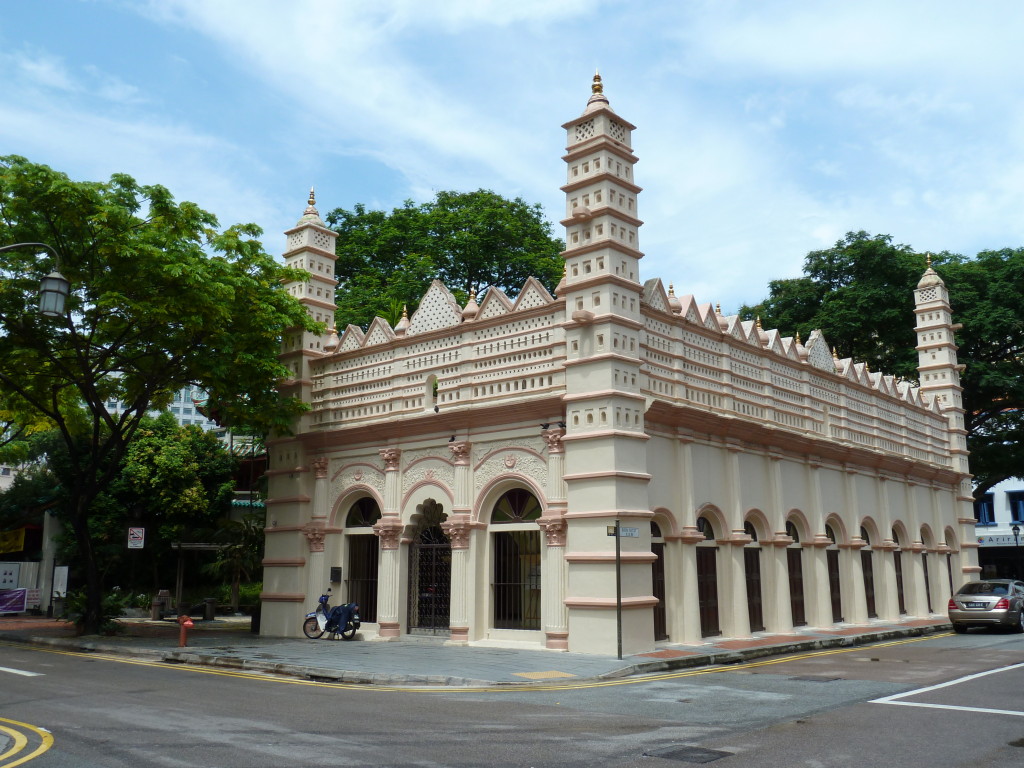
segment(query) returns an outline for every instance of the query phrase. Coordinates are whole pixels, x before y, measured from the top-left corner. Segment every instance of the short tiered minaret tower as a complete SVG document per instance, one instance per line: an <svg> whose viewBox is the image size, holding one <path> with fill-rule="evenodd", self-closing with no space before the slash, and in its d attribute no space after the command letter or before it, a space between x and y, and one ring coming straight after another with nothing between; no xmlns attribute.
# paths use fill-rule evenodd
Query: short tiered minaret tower
<svg viewBox="0 0 1024 768"><path fill-rule="evenodd" d="M640 350L643 329L639 269L637 195L641 190L633 181L632 125L611 110L599 75L595 75L590 99L582 116L566 123L568 180L562 189L566 194L566 235L564 295L566 302L567 327L565 471L568 529L566 560L569 565L566 605L569 609L570 638L588 638L589 649L608 654L616 650L615 538L607 534L618 518L631 535L622 539L622 596L625 609L623 651L635 652L653 645L650 522L644 419L645 401L640 391Z"/></svg>
<svg viewBox="0 0 1024 768"><path fill-rule="evenodd" d="M950 447L954 463L954 469L965 474L968 472L966 434L960 377L963 366L958 364L954 334L961 326L952 322L948 291L943 281L931 266L930 255L927 268L915 291L915 305L919 379L921 393L937 401L950 423Z"/></svg>
<svg viewBox="0 0 1024 768"><path fill-rule="evenodd" d="M971 505L972 493L960 375L964 367L958 363L954 333L962 327L952 322L948 291L943 281L931 266L931 259L929 255L927 267L915 291L915 305L919 379L921 393L937 403L948 420L948 437L952 468L960 475L957 516L960 524L960 554L958 559L963 576L969 578L979 572L974 535L974 523ZM941 552L946 546L942 541L939 546Z"/></svg>
<svg viewBox="0 0 1024 768"><path fill-rule="evenodd" d="M310 361L326 354L325 345L332 336L334 325L336 279L335 272L337 234L326 227L315 206L315 191L311 188L306 209L294 228L286 231L287 241L284 257L286 265L304 270L311 276L308 282L288 282L284 288L302 303L312 319L326 324L326 332L323 336L298 328L288 328L283 335L281 360L292 373L292 380L285 385L286 394L301 397L306 403L311 401Z"/></svg>

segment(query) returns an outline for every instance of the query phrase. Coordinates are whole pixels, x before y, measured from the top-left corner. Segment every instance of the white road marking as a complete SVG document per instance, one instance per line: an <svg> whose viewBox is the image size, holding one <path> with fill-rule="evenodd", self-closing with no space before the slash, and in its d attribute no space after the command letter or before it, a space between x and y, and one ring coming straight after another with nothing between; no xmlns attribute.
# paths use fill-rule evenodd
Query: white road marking
<svg viewBox="0 0 1024 768"><path fill-rule="evenodd" d="M44 673L39 673L16 669L4 667L0 667L0 672L5 672L18 675L25 676L44 676Z"/></svg>
<svg viewBox="0 0 1024 768"><path fill-rule="evenodd" d="M892 704L892 705L982 713L991 714L1000 714L1024 717L1024 711L972 707L899 701L901 699L926 693L992 675L1024 667L1024 662L1008 666L970 675L947 682L870 701L869 703Z"/></svg>

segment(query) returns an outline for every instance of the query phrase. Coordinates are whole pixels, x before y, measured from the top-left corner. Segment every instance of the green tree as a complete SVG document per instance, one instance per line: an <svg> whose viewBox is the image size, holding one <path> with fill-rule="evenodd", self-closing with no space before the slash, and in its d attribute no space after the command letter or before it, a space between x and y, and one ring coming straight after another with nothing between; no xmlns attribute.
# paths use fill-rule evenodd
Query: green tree
<svg viewBox="0 0 1024 768"><path fill-rule="evenodd" d="M241 520L224 519L214 538L221 546L214 561L203 568L204 572L222 578L230 578L230 604L233 612L238 612L240 605L240 587L242 579L252 581L261 567L263 556L264 534L264 515L253 513L244 516Z"/></svg>
<svg viewBox="0 0 1024 768"><path fill-rule="evenodd" d="M276 358L284 327L320 328L282 287L284 281L306 279L304 272L283 267L261 248L259 227L241 224L220 231L214 215L189 202L176 203L166 188L141 184L121 173L104 182L77 182L56 171L16 156L0 157L0 243L45 242L58 251L61 270L73 287L64 316L52 320L38 316L35 299L41 278L56 267L53 259L22 250L4 253L0 265L0 392L15 394L31 411L51 421L60 434L72 469L67 490L67 515L84 566L88 604L83 625L90 633L98 628L102 585L90 530L93 503L119 471L122 457L148 409L167 407L176 390L190 383L211 393L228 422L250 424L260 433L286 428L291 418L305 407L296 400L280 400L275 384L288 373ZM115 400L124 406L114 415L105 405Z"/></svg>
<svg viewBox="0 0 1024 768"><path fill-rule="evenodd" d="M336 273L339 280L336 320L339 327L355 324L366 328L376 315L396 323L396 308L407 306L411 314L432 279L441 279L462 303L472 294L493 286L514 294L531 275L552 291L561 278L565 266L560 256L565 244L552 236L552 228L539 205L530 205L519 198L510 201L486 189L468 193L438 192L433 201L416 206L411 200L389 213L367 209L360 203L351 211L338 208L328 214L325 221L338 232Z"/></svg>
<svg viewBox="0 0 1024 768"><path fill-rule="evenodd" d="M749 320L759 315L763 325L807 337L812 329L820 328L839 356L868 362L871 369L917 380L916 335L914 331L913 292L925 268L926 258L905 245L894 245L889 235L870 235L864 231L849 233L832 248L807 254L802 277L771 281L767 298L757 305L742 307L741 314ZM959 361L966 366L962 379L966 427L977 494L1002 480L1020 474L1024 465L1024 307L1024 248L982 252L973 260L946 251L932 256L932 263L949 290L954 320L964 326L956 334Z"/></svg>

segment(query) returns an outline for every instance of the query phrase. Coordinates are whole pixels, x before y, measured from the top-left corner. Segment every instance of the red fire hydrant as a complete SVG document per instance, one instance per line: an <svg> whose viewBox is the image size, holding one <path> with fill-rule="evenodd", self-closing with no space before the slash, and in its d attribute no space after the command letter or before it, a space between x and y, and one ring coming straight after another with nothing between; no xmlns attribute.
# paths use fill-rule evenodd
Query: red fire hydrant
<svg viewBox="0 0 1024 768"><path fill-rule="evenodd" d="M186 615L182 615L177 618L180 627L179 640L179 647L185 647L187 644L187 631L194 626L194 624L190 617Z"/></svg>

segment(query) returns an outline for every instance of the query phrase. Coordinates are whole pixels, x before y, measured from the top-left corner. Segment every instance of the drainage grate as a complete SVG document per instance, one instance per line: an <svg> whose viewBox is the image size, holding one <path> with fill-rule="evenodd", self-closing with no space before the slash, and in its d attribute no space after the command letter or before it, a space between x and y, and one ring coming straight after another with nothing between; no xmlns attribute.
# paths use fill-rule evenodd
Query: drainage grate
<svg viewBox="0 0 1024 768"><path fill-rule="evenodd" d="M696 764L709 763L722 758L730 756L734 753L725 751L705 749L700 747L672 745L667 747L645 750L644 756L658 757Z"/></svg>

